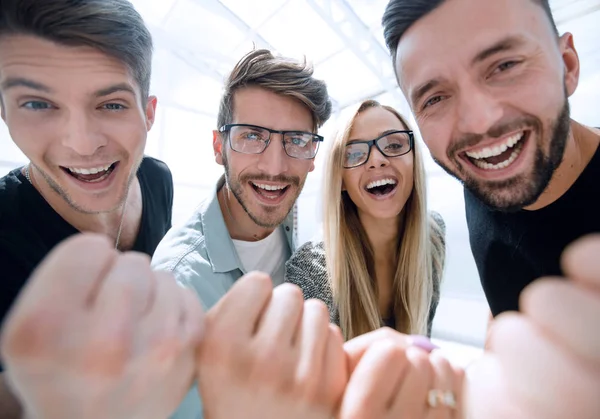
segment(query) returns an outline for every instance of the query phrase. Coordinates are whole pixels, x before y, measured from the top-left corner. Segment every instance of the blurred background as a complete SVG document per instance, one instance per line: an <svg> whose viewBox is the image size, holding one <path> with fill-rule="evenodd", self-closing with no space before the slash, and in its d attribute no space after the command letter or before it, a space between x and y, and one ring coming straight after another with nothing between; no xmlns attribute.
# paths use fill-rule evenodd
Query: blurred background
<svg viewBox="0 0 600 419"><path fill-rule="evenodd" d="M314 64L316 76L326 81L334 103L334 115L320 133L330 139L338 117L359 101L371 98L395 107L408 117L409 109L396 84L390 59L382 37L381 18L388 0L132 0L154 35L155 51L151 94L158 96L159 103L156 123L149 135L146 153L165 161L173 172L175 187L174 224L180 224L189 217L202 198L209 194L223 171L214 161L212 146L212 130L216 128L216 115L224 79L240 57L254 47L267 48L284 55L307 59ZM488 311L469 246L461 185L435 165L426 150L430 208L442 214L447 226L447 261L440 304L434 324L434 337L461 348L460 353L466 356L469 350L479 350L483 343ZM560 32L572 32L581 61L581 80L577 91L571 99L572 117L582 123L600 127L600 0L550 0ZM298 238L301 243L315 235L320 227L323 156L329 151L324 144L317 158L315 171L310 174L297 205ZM0 124L0 175L26 163L26 159L12 142L4 124Z"/></svg>

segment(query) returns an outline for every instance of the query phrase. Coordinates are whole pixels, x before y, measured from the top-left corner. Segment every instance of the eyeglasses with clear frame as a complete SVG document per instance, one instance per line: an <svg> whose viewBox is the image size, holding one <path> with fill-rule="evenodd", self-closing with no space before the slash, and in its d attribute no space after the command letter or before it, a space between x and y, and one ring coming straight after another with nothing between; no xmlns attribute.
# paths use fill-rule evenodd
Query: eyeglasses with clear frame
<svg viewBox="0 0 600 419"><path fill-rule="evenodd" d="M280 131L249 124L227 124L219 128L219 132L224 133L228 133L229 142L231 147L234 151L246 154L262 154L270 144L272 134L281 134L283 139L282 145L287 155L292 158L299 159L312 159L316 156L320 143L325 139L321 136L310 132L300 131Z"/></svg>
<svg viewBox="0 0 600 419"><path fill-rule="evenodd" d="M369 159L373 145L386 157L398 157L407 154L413 149L414 141L414 136L413 131L407 130L396 130L389 131L377 138L369 141L355 140L350 140L345 146L343 167L348 169L358 167L366 163Z"/></svg>

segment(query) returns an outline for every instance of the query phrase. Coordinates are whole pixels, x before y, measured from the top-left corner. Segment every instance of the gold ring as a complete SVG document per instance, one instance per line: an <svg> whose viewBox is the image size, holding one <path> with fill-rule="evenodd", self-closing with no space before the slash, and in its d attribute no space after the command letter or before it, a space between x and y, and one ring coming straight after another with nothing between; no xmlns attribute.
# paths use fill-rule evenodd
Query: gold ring
<svg viewBox="0 0 600 419"><path fill-rule="evenodd" d="M442 407L447 407L451 409L456 409L456 398L453 392L449 391L445 391L434 389L428 392L427 402L429 406L433 408Z"/></svg>

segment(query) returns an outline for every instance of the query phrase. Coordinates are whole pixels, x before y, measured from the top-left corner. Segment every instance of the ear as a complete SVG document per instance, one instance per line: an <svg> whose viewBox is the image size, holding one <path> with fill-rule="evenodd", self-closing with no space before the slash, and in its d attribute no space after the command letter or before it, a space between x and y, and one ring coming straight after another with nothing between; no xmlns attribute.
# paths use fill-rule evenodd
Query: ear
<svg viewBox="0 0 600 419"><path fill-rule="evenodd" d="M213 130L213 148L215 156L216 163L220 165L223 165L223 154L225 150L224 150L222 138L220 132L216 130Z"/></svg>
<svg viewBox="0 0 600 419"><path fill-rule="evenodd" d="M566 33L559 38L559 46L565 69L564 81L566 90L569 97L574 93L578 85L580 73L580 64L578 54L575 48L573 36L571 33Z"/></svg>
<svg viewBox="0 0 600 419"><path fill-rule="evenodd" d="M157 97L155 96L149 96L146 106L146 125L147 131L150 131L155 121L157 102Z"/></svg>

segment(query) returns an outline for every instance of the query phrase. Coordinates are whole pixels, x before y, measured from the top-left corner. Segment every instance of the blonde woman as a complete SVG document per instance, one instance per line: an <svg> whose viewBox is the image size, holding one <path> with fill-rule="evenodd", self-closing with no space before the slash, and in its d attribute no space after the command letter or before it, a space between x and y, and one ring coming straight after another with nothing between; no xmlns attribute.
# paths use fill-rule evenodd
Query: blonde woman
<svg viewBox="0 0 600 419"><path fill-rule="evenodd" d="M324 222L323 241L311 241L299 248L286 265L286 280L301 287L306 299L316 298L325 302L329 309L331 321L339 325L346 340L374 330L382 326L388 326L407 334L430 335L432 321L439 298L439 291L445 256L444 223L438 213L428 214L426 202L426 185L422 157L409 126L403 117L394 109L371 100L362 103L336 134L326 165L324 195Z"/></svg>

